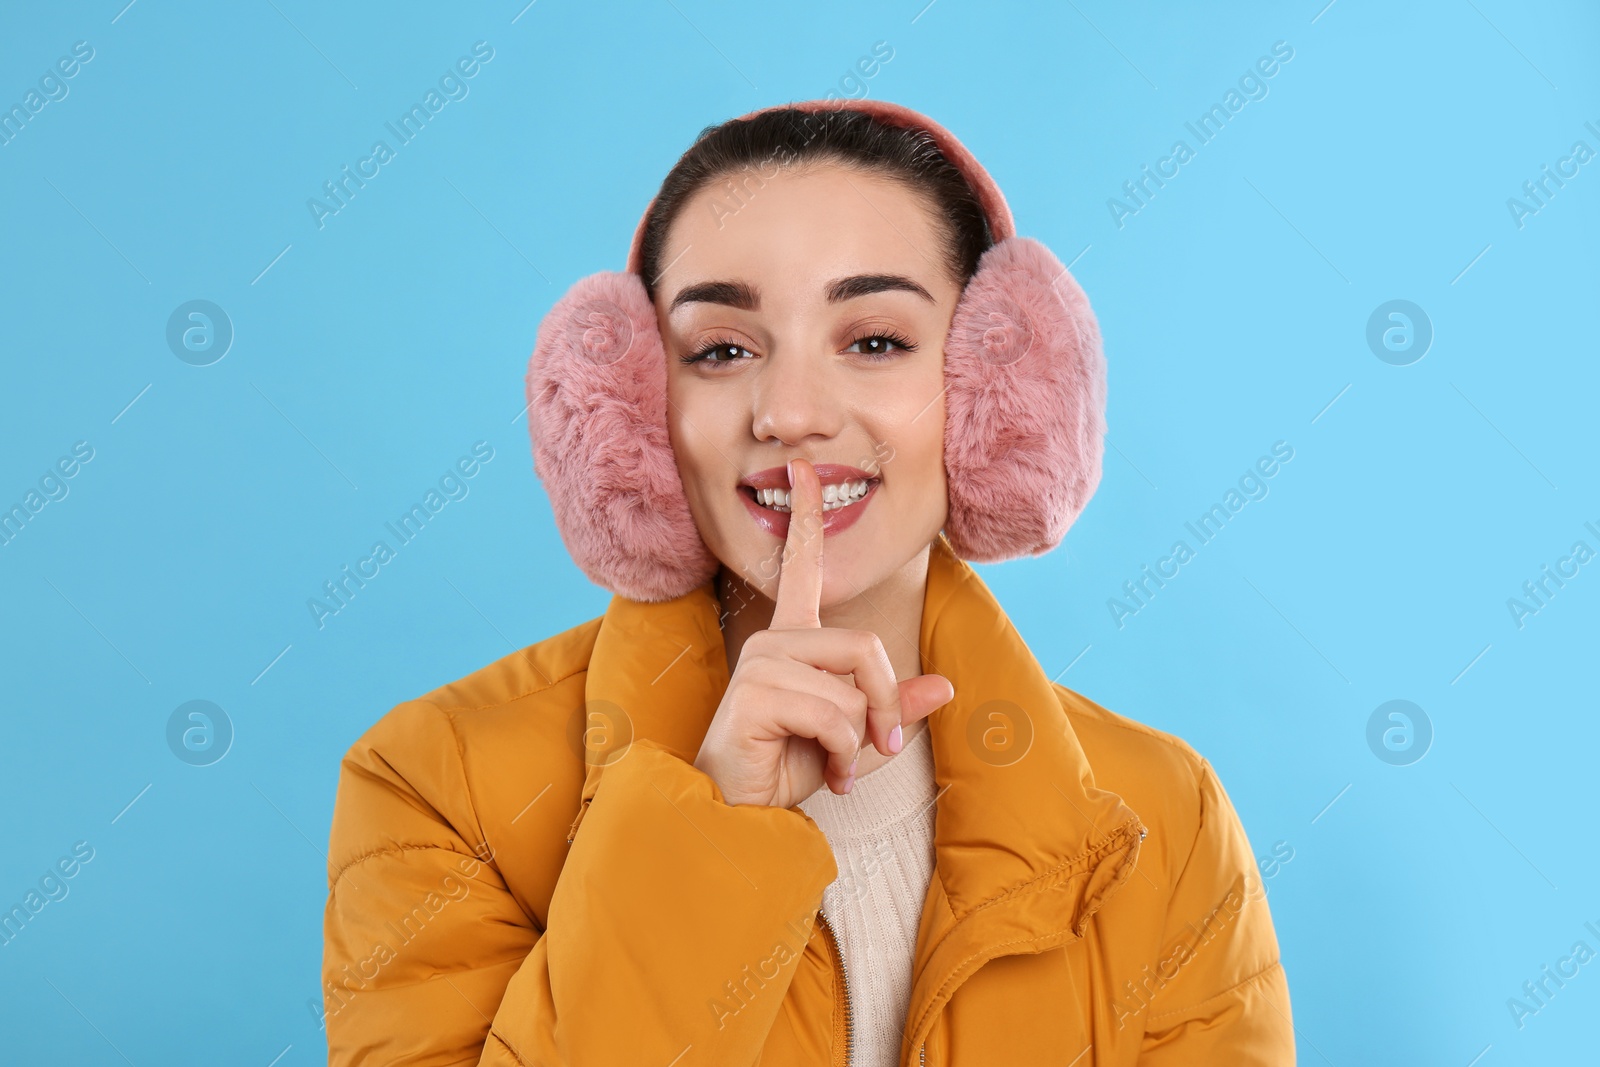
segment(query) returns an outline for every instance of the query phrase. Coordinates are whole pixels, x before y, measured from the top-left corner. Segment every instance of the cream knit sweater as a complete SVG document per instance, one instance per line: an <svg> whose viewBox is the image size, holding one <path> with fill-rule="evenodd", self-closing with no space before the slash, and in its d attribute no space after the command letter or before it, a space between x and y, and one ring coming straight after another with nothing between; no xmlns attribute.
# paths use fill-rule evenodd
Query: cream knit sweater
<svg viewBox="0 0 1600 1067"><path fill-rule="evenodd" d="M891 761L858 778L850 794L836 795L825 785L799 805L826 834L840 874L824 891L822 909L837 938L847 972L852 1025L850 1067L896 1067L910 998L913 957L923 902L934 868L933 834L937 792L929 728L924 726Z"/></svg>

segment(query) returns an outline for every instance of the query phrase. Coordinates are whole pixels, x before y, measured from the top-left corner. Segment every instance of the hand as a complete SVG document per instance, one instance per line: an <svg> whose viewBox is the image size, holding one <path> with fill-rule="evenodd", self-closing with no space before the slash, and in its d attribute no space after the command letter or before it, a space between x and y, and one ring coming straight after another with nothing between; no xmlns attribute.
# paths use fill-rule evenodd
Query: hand
<svg viewBox="0 0 1600 1067"><path fill-rule="evenodd" d="M693 765L714 779L726 803L792 807L827 783L837 794L850 791L858 752L869 742L890 756L890 732L926 717L954 697L953 685L943 676L929 673L897 682L889 658L876 633L820 626L823 545L821 484L810 461L797 459L790 463L791 517L780 568L775 608L769 628L751 635L745 645Z"/></svg>

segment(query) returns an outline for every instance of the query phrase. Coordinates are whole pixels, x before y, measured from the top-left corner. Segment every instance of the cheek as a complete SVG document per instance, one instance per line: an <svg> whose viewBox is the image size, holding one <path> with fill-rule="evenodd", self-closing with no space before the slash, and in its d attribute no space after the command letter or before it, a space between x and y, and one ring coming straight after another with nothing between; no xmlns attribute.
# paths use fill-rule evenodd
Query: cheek
<svg viewBox="0 0 1600 1067"><path fill-rule="evenodd" d="M947 487L944 466L943 431L944 421L942 400L913 424L920 428L915 436L916 464L922 492L926 494L931 506L947 501Z"/></svg>
<svg viewBox="0 0 1600 1067"><path fill-rule="evenodd" d="M925 371L894 391L895 401L892 410L884 411L880 424L886 428L879 436L886 437L887 443L879 449L884 467L891 472L898 466L904 479L917 482L918 491L933 494L945 487L943 455L946 412L941 363L932 373Z"/></svg>
<svg viewBox="0 0 1600 1067"><path fill-rule="evenodd" d="M731 483L731 479L723 478L727 462L721 458L719 433L725 428L718 423L718 405L707 402L705 391L695 388L693 382L673 382L669 376L667 423L675 461L686 492L698 515L700 503L708 494L711 482L718 478ZM724 411L720 417L725 422L728 416Z"/></svg>

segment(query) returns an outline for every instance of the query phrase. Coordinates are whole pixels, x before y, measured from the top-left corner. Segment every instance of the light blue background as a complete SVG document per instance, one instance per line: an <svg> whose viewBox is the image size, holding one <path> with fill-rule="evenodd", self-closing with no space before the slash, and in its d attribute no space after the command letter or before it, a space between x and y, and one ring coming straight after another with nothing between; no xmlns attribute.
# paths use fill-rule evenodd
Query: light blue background
<svg viewBox="0 0 1600 1067"><path fill-rule="evenodd" d="M0 12L0 104L12 105L79 39L95 56L0 154L4 414L0 418L0 504L10 507L79 439L95 456L0 554L5 692L0 797L8 814L0 902L9 909L79 840L96 854L0 954L8 1062L313 1064L326 1058L317 1016L327 834L340 755L389 707L603 611L608 599L564 554L529 454L521 381L540 317L577 277L621 266L639 212L701 127L777 101L863 92L924 110L961 136L1004 188L1024 233L1049 243L1090 294L1109 358L1109 441L1102 486L1061 550L981 571L1051 674L1104 705L1187 739L1218 768L1260 856L1284 841L1294 858L1268 881L1304 1063L1497 1065L1593 1061L1600 962L1590 963L1519 1030L1505 1003L1600 923L1595 821L1598 562L1589 564L1519 630L1506 602L1579 539L1600 551L1594 322L1600 162L1590 162L1519 229L1506 203L1579 140L1600 151L1596 9L1576 3L1142 5L848 4L575 4L331 5L294 0L218 4L108 1ZM305 604L480 439L495 459L321 631ZM481 39L495 55L426 129L319 230L305 204ZM1122 629L1106 604L1279 439L1295 458ZM194 698L221 704L237 732L226 758L205 768L179 762L164 736L172 710ZM226 358L203 368L179 361L164 340L172 310L194 298L219 303L237 332ZM1417 302L1436 332L1425 358L1405 367L1379 361L1364 339L1369 314L1391 298ZM1420 762L1392 767L1367 747L1367 717L1391 698L1417 702L1436 734ZM1295 54L1207 146L1184 130L1281 39ZM1119 229L1106 202L1182 137L1196 157ZM879 40L895 52L871 80L843 80Z"/></svg>

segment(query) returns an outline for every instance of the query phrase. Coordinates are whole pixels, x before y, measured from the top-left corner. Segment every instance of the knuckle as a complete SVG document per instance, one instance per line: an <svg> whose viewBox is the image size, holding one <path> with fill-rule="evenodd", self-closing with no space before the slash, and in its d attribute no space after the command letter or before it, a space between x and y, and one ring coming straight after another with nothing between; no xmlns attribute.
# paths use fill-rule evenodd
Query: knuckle
<svg viewBox="0 0 1600 1067"><path fill-rule="evenodd" d="M853 631L852 646L861 662L872 672L885 674L890 682L894 681L895 675L886 649L878 635L872 631L866 630Z"/></svg>
<svg viewBox="0 0 1600 1067"><path fill-rule="evenodd" d="M854 750L858 733L854 724L847 713L837 705L830 702L826 715L826 730L835 745L842 749L841 755Z"/></svg>
<svg viewBox="0 0 1600 1067"><path fill-rule="evenodd" d="M860 732L853 724L849 724L847 728L848 748L846 753L853 758L853 754L861 747L862 740Z"/></svg>

